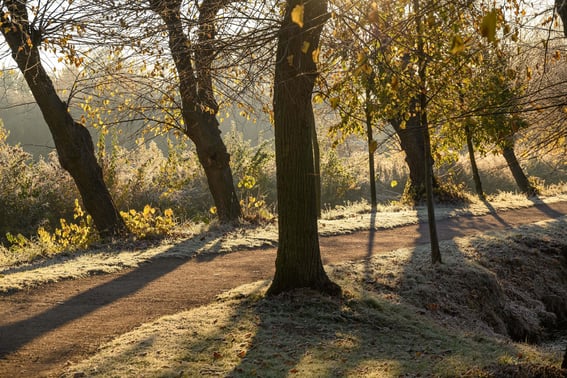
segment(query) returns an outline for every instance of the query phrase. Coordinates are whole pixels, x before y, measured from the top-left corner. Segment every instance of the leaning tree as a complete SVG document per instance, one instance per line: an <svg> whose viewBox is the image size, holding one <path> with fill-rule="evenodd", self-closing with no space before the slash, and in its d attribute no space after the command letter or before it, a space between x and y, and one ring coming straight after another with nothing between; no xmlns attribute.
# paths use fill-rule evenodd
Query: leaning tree
<svg viewBox="0 0 567 378"><path fill-rule="evenodd" d="M86 209L90 214L99 233L104 237L120 234L125 231L125 225L114 204L103 178L102 170L97 161L92 140L88 131L82 124L75 121L69 112L67 104L60 98L43 64L40 51L41 43L46 44L50 50L63 51L65 56L61 58L72 62L77 65L81 65L81 59L77 56L74 46L68 42L71 37L70 30L80 27L76 21L84 16L72 2L49 2L37 4L31 1L11 0L3 0L0 5L1 32L14 60L28 85L41 111L53 137L61 166L70 173L77 186Z"/></svg>

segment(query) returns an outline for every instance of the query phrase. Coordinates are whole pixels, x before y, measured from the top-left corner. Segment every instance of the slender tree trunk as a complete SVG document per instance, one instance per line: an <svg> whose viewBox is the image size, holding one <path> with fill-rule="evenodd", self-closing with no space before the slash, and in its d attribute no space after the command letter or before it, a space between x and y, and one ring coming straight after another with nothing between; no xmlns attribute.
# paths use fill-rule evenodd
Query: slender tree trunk
<svg viewBox="0 0 567 378"><path fill-rule="evenodd" d="M485 198L479 173L478 167L476 161L474 150L473 138L472 133L469 122L465 121L464 127L466 136L466 140L469 157L476 193L481 200Z"/></svg>
<svg viewBox="0 0 567 378"><path fill-rule="evenodd" d="M318 237L316 196L312 141L312 134L314 118L311 99L313 87L317 74L317 68L314 59L318 50L320 35L323 25L327 18L326 0L313 0L304 3L300 0L287 0L284 19L279 30L275 73L273 106L274 110L277 178L278 217L279 243L276 261L276 273L267 294L272 295L298 288L307 287L334 295L340 294L340 287L331 281L325 273L321 260ZM294 23L291 18L291 12L297 6L303 6L303 23Z"/></svg>
<svg viewBox="0 0 567 378"><path fill-rule="evenodd" d="M528 196L532 196L537 195L537 190L530 183L527 177L524 173L515 154L513 138L509 137L506 141L502 149L502 153L515 180L521 192L525 193Z"/></svg>
<svg viewBox="0 0 567 378"><path fill-rule="evenodd" d="M219 124L216 118L218 110L218 105L215 100L212 84L211 67L217 51L214 43L215 33L214 23L217 12L230 1L218 0L204 0L199 8L199 29L197 33L198 43L193 47L190 39L185 35L181 19L180 8L181 2L177 0L150 0L150 5L153 11L160 15L167 27L170 50L175 64L179 79L179 86L182 104L182 113L185 125L184 132L195 144L199 160L204 169L220 222L229 222L237 220L241 214L241 210L234 186L230 164L230 157L220 134Z"/></svg>
<svg viewBox="0 0 567 378"><path fill-rule="evenodd" d="M424 143L425 184L427 203L429 232L430 236L431 254L432 264L442 263L442 261L436 225L434 200L433 197L433 161L431 152L431 148L429 128L427 116L427 62L424 47L422 18L419 0L414 0L414 9L416 16L418 60L420 84L419 93L419 108L417 114L420 126L422 130Z"/></svg>
<svg viewBox="0 0 567 378"><path fill-rule="evenodd" d="M436 226L435 209L433 194L434 187L433 186L433 160L431 156L431 149L427 118L427 113L423 110L422 119L425 136L425 144L426 142L424 159L425 163L426 185L426 193L428 216L429 233L431 249L431 258L433 264L442 263L442 260L437 230Z"/></svg>
<svg viewBox="0 0 567 378"><path fill-rule="evenodd" d="M322 198L321 195L321 170L320 155L320 151L316 128L315 119L311 122L313 126L311 135L312 141L312 145L314 164L315 186L315 190L317 209L317 218L320 219L321 217Z"/></svg>
<svg viewBox="0 0 567 378"><path fill-rule="evenodd" d="M366 122L367 139L369 158L369 180L370 184L371 204L372 210L376 210L377 206L376 179L375 181L375 165L374 156L376 149L376 143L373 138L372 122L371 105L370 101L371 89L367 85L366 92L365 114Z"/></svg>
<svg viewBox="0 0 567 378"><path fill-rule="evenodd" d="M102 237L108 237L126 232L126 227L114 204L103 178L102 170L96 159L93 142L88 130L82 125L74 121L67 109L67 105L59 98L51 80L47 74L41 62L38 46L30 43L33 39L37 44L42 38L31 37L35 32L28 21L26 2L14 1L5 1L6 7L10 13L9 17L2 12L2 32L11 50L13 57L24 77L40 109L53 137L61 166L70 173L77 186L86 210L91 215L96 228Z"/></svg>

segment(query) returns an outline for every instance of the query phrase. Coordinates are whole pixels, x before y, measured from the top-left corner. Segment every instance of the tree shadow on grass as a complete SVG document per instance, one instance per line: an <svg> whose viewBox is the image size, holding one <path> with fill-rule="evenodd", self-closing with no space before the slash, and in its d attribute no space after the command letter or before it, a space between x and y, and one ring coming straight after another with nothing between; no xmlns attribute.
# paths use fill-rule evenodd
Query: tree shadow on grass
<svg viewBox="0 0 567 378"><path fill-rule="evenodd" d="M558 221L551 225L529 225L517 230L507 232L500 237L477 235L471 236L469 241L463 244L448 240L441 243L443 264L432 265L429 257L430 251L427 245L414 248L405 262L400 280L394 283L388 282L368 287L369 291L395 286L394 293L400 295L406 303L416 307L417 311L438 323L461 331L467 338L499 336L509 337L516 342L538 342L545 333L545 328L555 316L565 318L566 301L565 272L566 266L558 266L557 259L565 258L565 244L553 240L553 236L566 222ZM525 364L513 356L522 355L522 351L510 344L510 354L506 364ZM499 362L493 358L487 358L483 364L476 364L480 368L493 369ZM553 372L556 367L544 367ZM541 275L542 266L546 273ZM376 265L382 262L374 259Z"/></svg>
<svg viewBox="0 0 567 378"><path fill-rule="evenodd" d="M252 305L239 307L232 330L225 329L225 335L238 328L241 316L254 319L256 330L246 345L246 352L228 376L235 377L263 376L276 377L286 377L291 375L323 377L362 376L384 374L388 376L399 376L427 371L444 371L451 373L451 364L471 364L474 359L483 356L479 351L484 349L484 353L499 352L484 339L468 339L458 332L451 332L436 325L406 306L378 299L366 300L351 298L333 299L311 292L300 291L290 294L260 300ZM512 348L504 348L511 354L515 352Z"/></svg>
<svg viewBox="0 0 567 378"><path fill-rule="evenodd" d="M71 297L61 302L54 303L45 310L35 314L31 314L23 319L15 321L3 318L0 322L0 359L18 350L27 344L49 333L72 323L120 300L134 294L153 282L170 273L191 260L186 258L159 258L169 256L169 249L159 254L154 256L151 264L142 264L132 270L106 282ZM214 243L208 252L213 253L219 248L219 243ZM183 248L183 242L171 248ZM105 327L104 323L88 326ZM9 300L11 295L0 297ZM114 319L107 319L109 323Z"/></svg>

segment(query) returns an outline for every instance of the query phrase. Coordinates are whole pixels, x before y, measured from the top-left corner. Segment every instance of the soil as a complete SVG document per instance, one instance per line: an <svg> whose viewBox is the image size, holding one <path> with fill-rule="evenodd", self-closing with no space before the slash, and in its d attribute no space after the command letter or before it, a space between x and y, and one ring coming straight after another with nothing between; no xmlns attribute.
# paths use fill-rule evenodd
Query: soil
<svg viewBox="0 0 567 378"><path fill-rule="evenodd" d="M96 352L99 346L117 336L164 315L172 314L209 303L220 293L245 283L273 277L276 252L274 248L235 252L227 254L205 255L190 259L160 258L136 268L113 274L95 276L50 284L27 291L21 291L0 297L0 377L58 376L67 364L79 361ZM325 237L320 239L323 262L329 264L362 259L388 251L428 242L427 223L371 232L359 232L348 235ZM567 214L567 201L481 216L470 216L446 219L438 222L437 227L440 240L518 226Z"/></svg>

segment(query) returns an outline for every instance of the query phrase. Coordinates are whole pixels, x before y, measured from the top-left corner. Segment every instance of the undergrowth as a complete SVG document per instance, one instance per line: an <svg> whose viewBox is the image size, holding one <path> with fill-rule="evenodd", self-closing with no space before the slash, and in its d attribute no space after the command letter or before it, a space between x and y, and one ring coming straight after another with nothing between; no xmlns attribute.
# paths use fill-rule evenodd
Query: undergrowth
<svg viewBox="0 0 567 378"><path fill-rule="evenodd" d="M195 223L209 224L216 219L216 210L213 206L205 175L193 147L183 138L167 139L162 147L153 142L140 142L133 148L123 148L112 134L101 133L97 145L97 156L104 172L104 176L118 209L136 238L151 238L168 235L176 225ZM7 143L7 132L0 124L0 229L0 249L29 249L28 256L39 256L88 247L98 240L90 218L77 209L81 205L68 199L80 197L71 177L60 167L56 154L36 160L19 145L13 146ZM233 129L225 138L231 157L233 176L243 214L242 222L254 225L271 223L275 220L277 209L273 140L261 140L255 146ZM322 206L337 213L347 204L367 202L369 194L369 179L367 175L367 153L359 148L356 139L332 149L329 141L321 141L321 162ZM405 206L402 192L407 185L407 172L402 153L390 149L375 162L379 206L394 204ZM466 160L462 159L450 167L436 167L436 174L441 184L436 196L441 203L466 204L470 197ZM526 167L533 183L547 192L565 192L565 184L559 179L567 177L564 166L531 160ZM501 160L478 159L487 195L498 194L504 188L510 188L513 180Z"/></svg>

